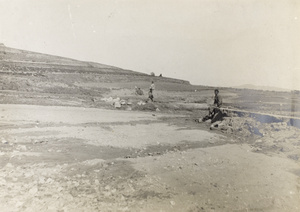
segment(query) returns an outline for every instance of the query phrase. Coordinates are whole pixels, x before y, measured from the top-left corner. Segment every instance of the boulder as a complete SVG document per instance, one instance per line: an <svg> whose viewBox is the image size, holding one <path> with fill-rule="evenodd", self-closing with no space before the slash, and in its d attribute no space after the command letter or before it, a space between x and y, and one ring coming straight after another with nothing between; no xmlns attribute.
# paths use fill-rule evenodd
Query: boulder
<svg viewBox="0 0 300 212"><path fill-rule="evenodd" d="M117 108L121 108L121 103L119 102L114 102L114 107Z"/></svg>

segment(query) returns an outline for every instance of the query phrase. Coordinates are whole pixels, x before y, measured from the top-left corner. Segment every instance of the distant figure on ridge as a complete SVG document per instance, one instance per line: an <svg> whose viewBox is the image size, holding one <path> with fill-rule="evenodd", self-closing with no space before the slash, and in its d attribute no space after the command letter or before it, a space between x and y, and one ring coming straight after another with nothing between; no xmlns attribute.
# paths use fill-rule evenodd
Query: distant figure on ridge
<svg viewBox="0 0 300 212"><path fill-rule="evenodd" d="M153 80L150 86L150 90L151 88L153 92L155 90L155 86Z"/></svg>
<svg viewBox="0 0 300 212"><path fill-rule="evenodd" d="M153 102L154 101L153 98L154 100L153 91L155 90L155 86L153 80L152 83L150 86L148 94L150 96L148 98Z"/></svg>

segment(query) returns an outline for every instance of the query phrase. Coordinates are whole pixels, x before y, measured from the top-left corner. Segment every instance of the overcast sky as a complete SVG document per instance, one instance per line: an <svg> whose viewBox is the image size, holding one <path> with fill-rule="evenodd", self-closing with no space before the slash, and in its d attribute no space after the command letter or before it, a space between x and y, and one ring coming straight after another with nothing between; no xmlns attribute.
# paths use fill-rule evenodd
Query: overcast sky
<svg viewBox="0 0 300 212"><path fill-rule="evenodd" d="M193 84L219 86L233 86L245 84L251 84L296 89L300 89L300 0L147 0L0 0L0 41L6 46L101 63L141 72L148 73L152 72L166 76L188 80Z"/></svg>

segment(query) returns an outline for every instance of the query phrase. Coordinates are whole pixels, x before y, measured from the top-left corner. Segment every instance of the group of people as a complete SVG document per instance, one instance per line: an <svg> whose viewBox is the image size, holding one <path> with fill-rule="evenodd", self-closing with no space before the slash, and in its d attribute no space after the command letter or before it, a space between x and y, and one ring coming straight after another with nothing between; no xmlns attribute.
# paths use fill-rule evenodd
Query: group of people
<svg viewBox="0 0 300 212"><path fill-rule="evenodd" d="M148 99L147 102L149 99L153 102L154 101L154 97L153 92L154 94L155 86L154 81L152 81L152 82L149 89L148 95ZM138 95L143 95L143 91L139 88L136 86L135 87L135 94Z"/></svg>
<svg viewBox="0 0 300 212"><path fill-rule="evenodd" d="M221 109L223 102L222 98L219 94L219 90L215 88L214 93L214 100L213 105L209 107L209 114L202 118L202 121L205 122L209 120L212 122L210 123L214 123L220 120L224 117L224 114ZM152 82L149 89L148 96L148 100L145 102L148 102L149 98L153 103L154 99L154 95L153 95L155 88L154 82L152 80ZM138 95L143 95L142 89L135 87L136 93Z"/></svg>
<svg viewBox="0 0 300 212"><path fill-rule="evenodd" d="M215 96L214 97L214 102L212 106L210 107L209 108L209 114L202 119L203 123L204 122L208 120L211 120L211 123L213 123L221 119L222 119L223 113L221 110L221 107L223 103L222 97L219 95L219 91L220 90L216 89L214 91Z"/></svg>

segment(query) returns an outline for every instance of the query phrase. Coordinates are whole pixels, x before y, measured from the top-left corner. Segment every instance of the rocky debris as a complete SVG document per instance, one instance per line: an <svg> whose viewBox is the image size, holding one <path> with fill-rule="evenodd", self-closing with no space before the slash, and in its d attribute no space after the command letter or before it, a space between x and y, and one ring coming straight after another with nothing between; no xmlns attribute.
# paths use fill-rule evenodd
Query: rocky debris
<svg viewBox="0 0 300 212"><path fill-rule="evenodd" d="M227 117L225 118L222 119L224 120L217 121L212 124L210 128L211 130L215 129L224 131L228 132L232 132L233 131L232 120L231 118ZM210 120L206 120L205 122L210 122Z"/></svg>
<svg viewBox="0 0 300 212"><path fill-rule="evenodd" d="M137 103L138 104L133 107L134 110L145 111L158 111L157 108L157 107L154 103L150 102L146 103L142 101L141 101Z"/></svg>
<svg viewBox="0 0 300 212"><path fill-rule="evenodd" d="M142 105L144 105L147 104L143 101L140 101L136 104L140 106Z"/></svg>
<svg viewBox="0 0 300 212"><path fill-rule="evenodd" d="M113 104L115 108L121 108L121 103L119 102L114 102L114 104Z"/></svg>
<svg viewBox="0 0 300 212"><path fill-rule="evenodd" d="M107 98L101 98L101 101L110 102L108 103L113 102L113 98L111 97Z"/></svg>
<svg viewBox="0 0 300 212"><path fill-rule="evenodd" d="M248 117L230 117L229 120L230 125L232 128L232 132L237 133L241 135L243 135L247 137L253 134L261 136L263 135L260 130L262 130L262 124L252 118Z"/></svg>
<svg viewBox="0 0 300 212"><path fill-rule="evenodd" d="M101 100L109 103L112 104L116 102L120 102L120 98L118 97L114 99L115 98L110 97L108 98L102 98Z"/></svg>
<svg viewBox="0 0 300 212"><path fill-rule="evenodd" d="M129 106L125 108L125 110L130 111L133 109Z"/></svg>
<svg viewBox="0 0 300 212"><path fill-rule="evenodd" d="M83 161L81 164L87 166L94 166L100 164L102 164L106 161L102 159L94 159L92 160Z"/></svg>
<svg viewBox="0 0 300 212"><path fill-rule="evenodd" d="M240 136L247 137L254 135L259 136L264 138L266 137L271 138L277 140L283 140L287 137L292 137L296 132L300 131L298 128L288 125L288 123L284 121L280 122L272 123L262 123L258 121L251 117L226 117L222 120L216 122L212 124L210 129L219 130L228 133L233 133ZM260 138L256 143L262 142Z"/></svg>
<svg viewBox="0 0 300 212"><path fill-rule="evenodd" d="M263 132L264 128L263 124L250 117L238 117L230 116L228 117L223 117L222 119L215 122L211 125L210 129L213 130L220 130L227 133L233 133L245 136L246 137L253 135L263 136Z"/></svg>
<svg viewBox="0 0 300 212"><path fill-rule="evenodd" d="M3 139L1 141L2 144L8 144L9 142L7 140Z"/></svg>
<svg viewBox="0 0 300 212"><path fill-rule="evenodd" d="M49 165L44 163L35 163L23 165L14 165L10 163L3 167L0 174L0 184L1 188L0 201L0 211L98 211L102 211L105 207L105 211L126 211L135 206L136 202L131 199L136 198L140 198L139 203L143 204L143 202L153 198L164 198L163 193L168 192L167 186L162 183L159 184L159 189L151 187L154 180L159 181L149 176L145 176L137 171L129 173L127 169L131 166L124 166L123 161L107 161L99 159L93 159L76 164ZM112 175L116 170L121 170L118 175Z"/></svg>
<svg viewBox="0 0 300 212"><path fill-rule="evenodd" d="M27 151L27 147L24 145L17 145L16 150L21 151Z"/></svg>
<svg viewBox="0 0 300 212"><path fill-rule="evenodd" d="M120 104L122 105L126 105L127 104L125 100L120 100Z"/></svg>
<svg viewBox="0 0 300 212"><path fill-rule="evenodd" d="M241 142L242 141L250 143L253 152L263 152L261 153L270 152L275 152L278 154L284 154L287 158L298 161L300 157L300 129L289 125L288 121L284 120L280 122L262 123L253 117L245 117L226 117L221 121L216 122L211 125L210 130L219 130L225 133L231 134L238 138Z"/></svg>
<svg viewBox="0 0 300 212"><path fill-rule="evenodd" d="M125 99L120 99L119 97L115 98L110 97L108 98L102 98L101 100L110 104L116 108L119 109L123 107L126 109L128 108L127 105L132 105L132 102L124 100Z"/></svg>

